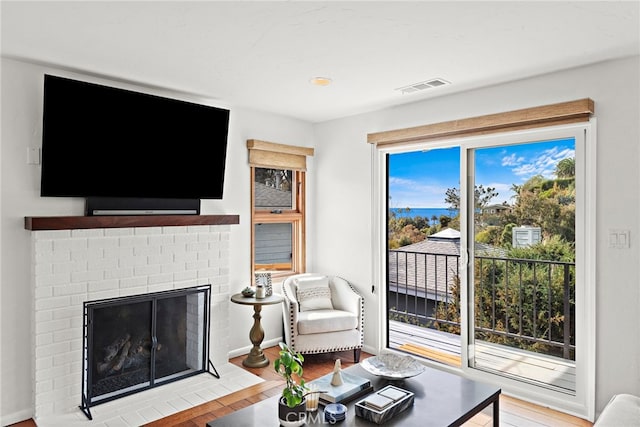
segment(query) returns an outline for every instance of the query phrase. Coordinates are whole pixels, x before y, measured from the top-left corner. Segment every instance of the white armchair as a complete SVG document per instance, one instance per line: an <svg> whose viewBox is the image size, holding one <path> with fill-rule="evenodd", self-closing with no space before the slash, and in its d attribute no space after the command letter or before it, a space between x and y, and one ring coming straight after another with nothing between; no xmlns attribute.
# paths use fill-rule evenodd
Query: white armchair
<svg viewBox="0 0 640 427"><path fill-rule="evenodd" d="M364 304L363 297L345 280L336 276L329 276L312 273L306 273L288 277L283 283L283 312L285 340L288 346L297 352L304 354L320 353L349 350L354 349L354 361L358 364L363 343L364 319Z"/></svg>

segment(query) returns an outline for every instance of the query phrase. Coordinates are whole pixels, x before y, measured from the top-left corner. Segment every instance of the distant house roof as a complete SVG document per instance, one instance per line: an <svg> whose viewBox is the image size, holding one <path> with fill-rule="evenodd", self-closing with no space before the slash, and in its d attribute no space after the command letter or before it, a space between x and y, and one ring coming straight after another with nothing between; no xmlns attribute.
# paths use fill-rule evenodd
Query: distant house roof
<svg viewBox="0 0 640 427"><path fill-rule="evenodd" d="M454 255L457 256L460 254L460 243L461 233L457 230L448 228L429 236L424 240L413 244L394 249L398 251L413 252L432 254ZM479 242L475 242L475 254L487 255L504 256L505 254L503 249Z"/></svg>
<svg viewBox="0 0 640 427"><path fill-rule="evenodd" d="M388 269L390 285L398 290L430 299L441 301L447 301L451 296L451 287L459 272L458 261L460 253L460 231L452 229L446 229L430 236L425 240L389 251L389 264ZM487 244L475 242L475 251L476 255L491 255L500 257L505 255L504 250Z"/></svg>
<svg viewBox="0 0 640 427"><path fill-rule="evenodd" d="M447 228L445 229L440 231L429 236L428 238L431 239L460 239L461 235L460 231L451 228Z"/></svg>
<svg viewBox="0 0 640 427"><path fill-rule="evenodd" d="M256 207L271 208L291 209L292 205L292 192L280 190L255 181L255 201Z"/></svg>
<svg viewBox="0 0 640 427"><path fill-rule="evenodd" d="M511 206L503 204L495 204L493 205L489 205L482 208L482 212L485 213L498 213L511 210Z"/></svg>

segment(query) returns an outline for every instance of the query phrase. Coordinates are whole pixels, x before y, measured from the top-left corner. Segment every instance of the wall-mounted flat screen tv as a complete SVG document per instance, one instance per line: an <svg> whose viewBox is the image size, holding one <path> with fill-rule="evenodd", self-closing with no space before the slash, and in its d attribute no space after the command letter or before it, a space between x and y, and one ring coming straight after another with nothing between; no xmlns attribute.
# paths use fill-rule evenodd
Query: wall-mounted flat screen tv
<svg viewBox="0 0 640 427"><path fill-rule="evenodd" d="M229 116L230 110L49 75L44 76L44 92L41 196L69 197L181 199L221 199L223 195Z"/></svg>

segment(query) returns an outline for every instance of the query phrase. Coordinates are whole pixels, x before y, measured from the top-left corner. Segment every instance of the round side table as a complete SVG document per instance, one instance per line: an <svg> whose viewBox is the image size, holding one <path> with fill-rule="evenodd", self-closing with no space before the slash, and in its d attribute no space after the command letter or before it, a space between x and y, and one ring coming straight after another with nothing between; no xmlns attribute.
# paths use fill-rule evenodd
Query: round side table
<svg viewBox="0 0 640 427"><path fill-rule="evenodd" d="M261 324L261 311L263 305L271 305L280 303L284 300L282 296L277 294L273 294L267 297L260 299L253 297L245 297L240 292L231 296L231 301L237 304L246 305L252 305L254 310L254 322L249 334L250 341L253 345L248 356L242 363L245 367L255 368L268 366L269 360L265 355L260 346L264 338L264 331Z"/></svg>

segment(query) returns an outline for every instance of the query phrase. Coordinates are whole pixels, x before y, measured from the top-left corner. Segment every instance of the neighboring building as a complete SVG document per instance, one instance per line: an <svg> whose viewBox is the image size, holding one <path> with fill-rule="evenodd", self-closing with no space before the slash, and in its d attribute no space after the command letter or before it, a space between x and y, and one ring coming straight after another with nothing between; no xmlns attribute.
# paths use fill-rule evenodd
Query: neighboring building
<svg viewBox="0 0 640 427"><path fill-rule="evenodd" d="M255 182L255 206L261 208L286 209L292 209L292 190L287 191L272 187L262 183Z"/></svg>
<svg viewBox="0 0 640 427"><path fill-rule="evenodd" d="M292 235L293 231L290 223L264 223L255 225L254 243L255 259L255 264L261 268L274 269L278 265L286 265L290 266L292 261ZM271 210L288 210L292 209L292 192L272 187L255 181L255 205L260 208Z"/></svg>
<svg viewBox="0 0 640 427"><path fill-rule="evenodd" d="M503 204L494 204L496 205L491 205L487 206L482 209L482 214L499 215L509 212L511 210L511 206Z"/></svg>
<svg viewBox="0 0 640 427"><path fill-rule="evenodd" d="M437 301L448 301L451 296L451 288L459 272L460 244L460 231L449 228L432 235L420 242L398 248L389 252L388 264L389 286L391 291L405 292L411 295ZM475 242L475 251L476 255L492 255L500 257L506 255L502 249L481 243Z"/></svg>

